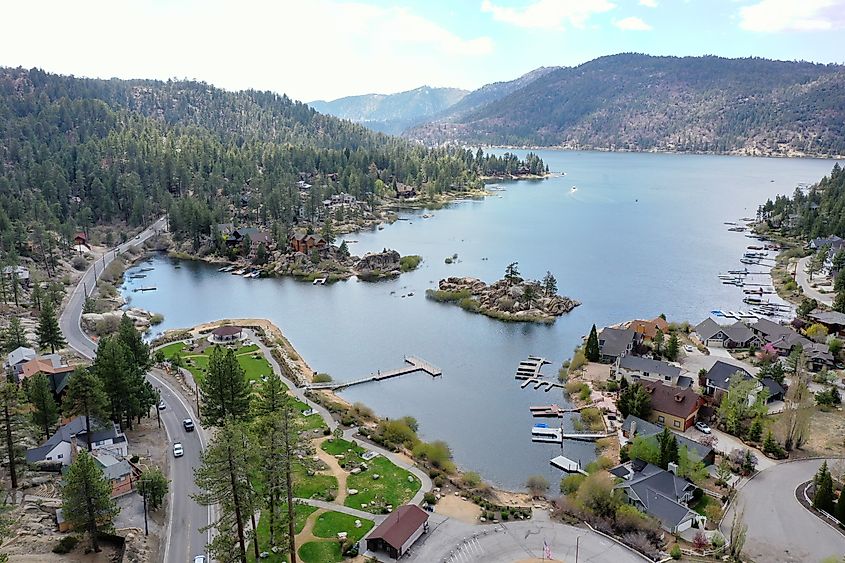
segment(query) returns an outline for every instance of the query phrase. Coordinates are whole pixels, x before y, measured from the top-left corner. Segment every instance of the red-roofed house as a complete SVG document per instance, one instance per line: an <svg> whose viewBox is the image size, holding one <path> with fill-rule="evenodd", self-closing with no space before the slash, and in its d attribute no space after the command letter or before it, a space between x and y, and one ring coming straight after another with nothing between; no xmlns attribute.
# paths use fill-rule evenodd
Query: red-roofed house
<svg viewBox="0 0 845 563"><path fill-rule="evenodd" d="M368 551L386 551L391 558L398 559L405 554L417 539L428 530L428 514L417 505L401 505L383 521L366 539Z"/></svg>

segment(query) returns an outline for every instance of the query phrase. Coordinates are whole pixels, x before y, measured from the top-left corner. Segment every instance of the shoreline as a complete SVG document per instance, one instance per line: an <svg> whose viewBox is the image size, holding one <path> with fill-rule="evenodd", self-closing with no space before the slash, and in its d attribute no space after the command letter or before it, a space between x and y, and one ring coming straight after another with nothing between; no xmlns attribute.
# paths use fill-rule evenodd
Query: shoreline
<svg viewBox="0 0 845 563"><path fill-rule="evenodd" d="M836 161L845 160L845 155L806 154L802 153L790 154L777 153L767 154L756 154L740 150L728 152L706 151L689 151L665 149L651 149L647 150L599 147L576 147L561 145L542 146L538 145L526 145L468 144L467 146L479 147L483 149L512 150L527 150L531 151L550 150L574 152L623 153L649 154L693 155L702 156L726 156L783 159L790 158L829 160Z"/></svg>

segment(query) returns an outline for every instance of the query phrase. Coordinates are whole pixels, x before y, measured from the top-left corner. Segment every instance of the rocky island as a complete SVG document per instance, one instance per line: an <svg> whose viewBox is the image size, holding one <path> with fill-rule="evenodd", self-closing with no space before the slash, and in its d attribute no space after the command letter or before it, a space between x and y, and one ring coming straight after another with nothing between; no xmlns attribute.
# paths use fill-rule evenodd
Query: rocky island
<svg viewBox="0 0 845 563"><path fill-rule="evenodd" d="M542 281L526 280L520 277L516 262L506 268L505 277L489 285L480 279L468 277L451 277L440 280L436 290L430 289L426 291L426 297L435 301L456 303L463 309L505 321L549 323L578 306L580 302L557 294L556 280L549 271Z"/></svg>

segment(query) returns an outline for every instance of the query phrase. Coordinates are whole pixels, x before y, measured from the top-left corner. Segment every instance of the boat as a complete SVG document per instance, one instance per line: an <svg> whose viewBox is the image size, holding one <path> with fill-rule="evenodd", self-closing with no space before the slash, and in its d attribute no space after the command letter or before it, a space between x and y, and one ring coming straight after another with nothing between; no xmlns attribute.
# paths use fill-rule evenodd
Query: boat
<svg viewBox="0 0 845 563"><path fill-rule="evenodd" d="M748 251L749 250L765 250L765 248L764 246L754 245L751 245L747 246Z"/></svg>
<svg viewBox="0 0 845 563"><path fill-rule="evenodd" d="M578 188L576 186L572 186L570 191L572 192L576 192Z"/></svg>
<svg viewBox="0 0 845 563"><path fill-rule="evenodd" d="M324 278L317 278L313 280L312 285L325 285L327 281L327 278L323 277Z"/></svg>
<svg viewBox="0 0 845 563"><path fill-rule="evenodd" d="M723 311L721 310L713 310L712 309L711 314L718 317L724 317L725 315Z"/></svg>
<svg viewBox="0 0 845 563"><path fill-rule="evenodd" d="M743 300L744 303L752 305L760 305L764 303L762 299L754 297L745 297Z"/></svg>
<svg viewBox="0 0 845 563"><path fill-rule="evenodd" d="M230 271L235 267L230 265L228 266L224 266L218 269L218 272L226 272Z"/></svg>
<svg viewBox="0 0 845 563"><path fill-rule="evenodd" d="M143 272L147 272L152 271L155 269L151 267L147 267L149 268L142 268L138 271Z"/></svg>
<svg viewBox="0 0 845 563"><path fill-rule="evenodd" d="M758 265L760 264L759 260L755 259L745 258L740 259L741 264L754 265Z"/></svg>
<svg viewBox="0 0 845 563"><path fill-rule="evenodd" d="M747 228L742 226L735 226L729 228L728 231L735 232L743 232L747 230Z"/></svg>
<svg viewBox="0 0 845 563"><path fill-rule="evenodd" d="M729 270L728 273L730 274L734 274L745 275L749 274L749 270L746 268L742 269L744 270Z"/></svg>
<svg viewBox="0 0 845 563"><path fill-rule="evenodd" d="M248 271L242 275L242 277L247 278L251 278L253 273L252 271Z"/></svg>
<svg viewBox="0 0 845 563"><path fill-rule="evenodd" d="M233 276L234 275L242 275L245 273L245 269L239 269L237 270L232 271Z"/></svg>
<svg viewBox="0 0 845 563"><path fill-rule="evenodd" d="M138 279L145 278L146 276L146 274L131 274L130 277L132 279Z"/></svg>
<svg viewBox="0 0 845 563"><path fill-rule="evenodd" d="M737 223L735 222L724 222L723 224L731 226L737 226Z"/></svg>

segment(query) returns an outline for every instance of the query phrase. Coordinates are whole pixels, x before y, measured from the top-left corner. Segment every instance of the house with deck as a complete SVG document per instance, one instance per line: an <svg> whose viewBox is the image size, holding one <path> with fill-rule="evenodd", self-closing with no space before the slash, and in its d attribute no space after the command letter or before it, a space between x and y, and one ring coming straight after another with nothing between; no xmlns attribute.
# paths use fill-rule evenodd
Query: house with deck
<svg viewBox="0 0 845 563"><path fill-rule="evenodd" d="M749 398L749 402L755 400L757 394L765 388L768 394L766 403L783 400L785 392L784 388L776 381L770 378L757 379L742 367L719 360L713 364L704 377L704 384L705 394L713 397L715 404L720 404L722 398L728 391L732 382L738 378L742 380L754 380L757 384L753 394Z"/></svg>
<svg viewBox="0 0 845 563"><path fill-rule="evenodd" d="M646 341L652 341L658 333L658 331L665 335L669 333L669 325L665 318L659 316L651 320L635 320L630 322L627 327L629 329L640 335L641 340Z"/></svg>
<svg viewBox="0 0 845 563"><path fill-rule="evenodd" d="M293 252L299 252L305 254L309 254L312 250L323 251L328 247L327 241L321 236L314 234L310 234L303 231L299 231L290 235L289 239L290 247Z"/></svg>
<svg viewBox="0 0 845 563"><path fill-rule="evenodd" d="M657 441L657 436L664 430L664 426L659 425L629 414L623 422L621 429L624 438L632 442L635 437L640 437L649 440ZM712 465L715 461L715 452L712 447L700 443L674 430L670 429L677 442L679 449L686 448L692 461L701 461L706 466Z"/></svg>
<svg viewBox="0 0 845 563"><path fill-rule="evenodd" d="M633 352L634 348L640 341L638 334L631 330L608 327L604 327L598 335L598 339L601 361L605 363L611 363Z"/></svg>
<svg viewBox="0 0 845 563"><path fill-rule="evenodd" d="M699 408L702 403L701 397L690 388L683 389L667 385L660 382L650 382L646 381L641 384L651 396L651 412L649 417L650 421L684 433L689 428L694 425Z"/></svg>
<svg viewBox="0 0 845 563"><path fill-rule="evenodd" d="M612 377L619 378L623 377L632 382L639 381L659 381L668 385L685 388L690 387L693 382L692 378L681 375L681 368L667 362L628 354L616 360L611 373Z"/></svg>

